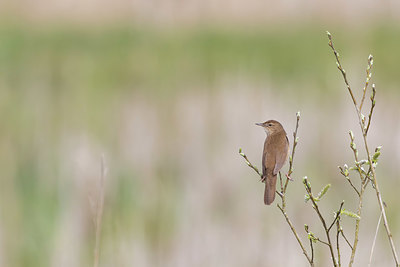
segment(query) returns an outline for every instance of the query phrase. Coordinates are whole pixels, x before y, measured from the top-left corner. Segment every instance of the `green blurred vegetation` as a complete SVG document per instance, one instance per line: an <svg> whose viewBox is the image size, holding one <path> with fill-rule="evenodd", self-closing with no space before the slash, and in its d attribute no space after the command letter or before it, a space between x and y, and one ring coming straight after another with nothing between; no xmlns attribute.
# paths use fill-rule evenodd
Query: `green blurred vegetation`
<svg viewBox="0 0 400 267"><path fill-rule="evenodd" d="M33 69L48 67L52 69L54 85L51 89L54 95L61 90L60 86L69 82L67 77L57 76L65 62L73 62L73 79L92 97L104 91L114 94L133 89L151 91L168 94L177 90L184 90L193 83L209 85L214 83L222 73L242 73L262 79L266 77L278 82L297 82L301 85L317 80L322 83L327 74L331 72L332 60L326 49L325 29L307 26L291 28L281 26L276 29L250 29L199 28L188 30L179 30L141 29L133 27L107 27L103 29L65 27L37 29L37 28L2 26L0 32L2 39L0 43L0 68L3 81L13 89L20 88ZM343 28L329 29L336 37L339 46L348 60L350 51L361 55L370 52L378 59L376 63L385 68L378 74L388 83L394 83L397 77L396 66L400 55L392 53L400 44L400 27L382 25L363 30L347 31ZM71 86L69 90L79 90Z"/></svg>

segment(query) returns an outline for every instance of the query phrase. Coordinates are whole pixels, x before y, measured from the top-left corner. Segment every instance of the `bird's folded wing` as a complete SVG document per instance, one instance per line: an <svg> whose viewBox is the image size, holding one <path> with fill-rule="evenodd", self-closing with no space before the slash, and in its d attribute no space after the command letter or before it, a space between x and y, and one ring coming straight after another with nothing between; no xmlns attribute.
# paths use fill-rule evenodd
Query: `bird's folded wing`
<svg viewBox="0 0 400 267"><path fill-rule="evenodd" d="M287 152L285 153L276 153L276 157L275 166L273 171L273 175L277 175L278 173L281 169L285 163L286 161L289 150L289 144L287 136L286 137L287 142L285 142L285 146L283 150L281 150Z"/></svg>

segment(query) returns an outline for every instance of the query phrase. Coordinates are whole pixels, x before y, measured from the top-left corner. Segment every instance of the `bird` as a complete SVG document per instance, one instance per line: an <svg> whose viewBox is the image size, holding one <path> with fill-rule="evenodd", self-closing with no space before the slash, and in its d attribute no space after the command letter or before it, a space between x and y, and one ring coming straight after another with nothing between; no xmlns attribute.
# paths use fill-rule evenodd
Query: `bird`
<svg viewBox="0 0 400 267"><path fill-rule="evenodd" d="M287 135L282 125L278 121L274 120L269 120L262 123L256 123L256 125L263 127L267 135L264 144L262 159L262 180L265 184L264 201L265 205L269 205L272 204L275 198L277 175L286 162L288 157L289 149L289 143Z"/></svg>

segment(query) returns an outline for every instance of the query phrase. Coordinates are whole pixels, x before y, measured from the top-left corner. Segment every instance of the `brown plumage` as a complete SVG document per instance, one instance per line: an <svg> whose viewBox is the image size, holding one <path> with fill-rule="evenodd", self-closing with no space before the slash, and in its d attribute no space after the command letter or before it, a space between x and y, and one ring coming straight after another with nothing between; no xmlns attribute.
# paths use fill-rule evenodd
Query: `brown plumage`
<svg viewBox="0 0 400 267"><path fill-rule="evenodd" d="M255 124L263 127L267 134L266 141L265 139L262 161L262 170L263 174L262 179L265 183L264 204L269 205L274 202L276 187L277 175L285 163L286 162L289 150L289 144L287 136L285 131L282 125L277 121L273 120L269 120L263 123L257 123Z"/></svg>

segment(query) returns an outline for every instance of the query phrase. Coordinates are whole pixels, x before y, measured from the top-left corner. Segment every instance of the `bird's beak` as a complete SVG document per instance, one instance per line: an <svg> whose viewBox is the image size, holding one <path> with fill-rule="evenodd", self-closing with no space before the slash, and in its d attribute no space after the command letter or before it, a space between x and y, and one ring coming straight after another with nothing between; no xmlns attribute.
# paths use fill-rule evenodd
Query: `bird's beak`
<svg viewBox="0 0 400 267"><path fill-rule="evenodd" d="M263 126L263 123L255 123L255 125L259 126Z"/></svg>

